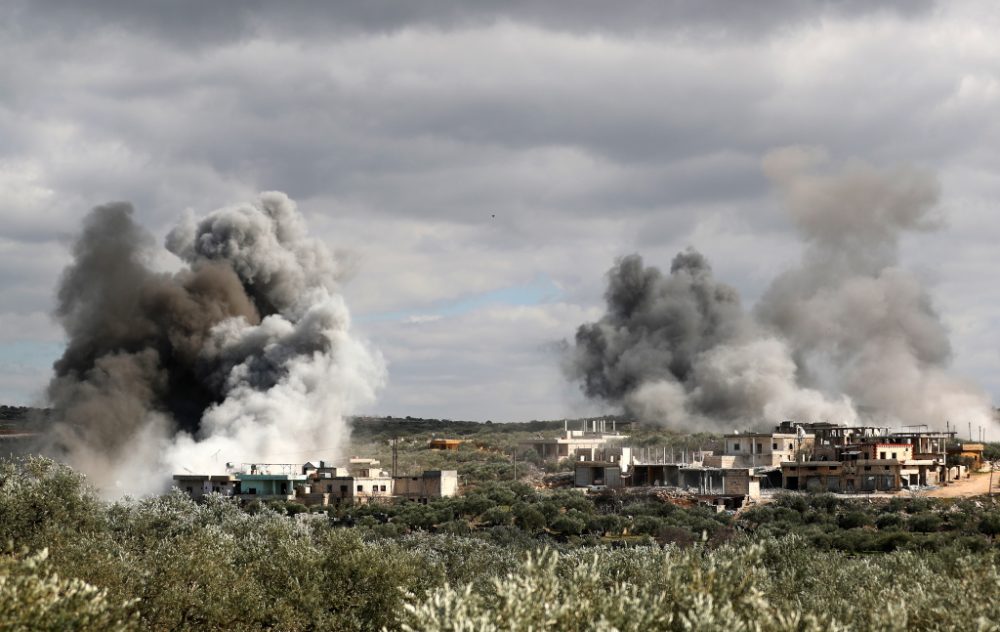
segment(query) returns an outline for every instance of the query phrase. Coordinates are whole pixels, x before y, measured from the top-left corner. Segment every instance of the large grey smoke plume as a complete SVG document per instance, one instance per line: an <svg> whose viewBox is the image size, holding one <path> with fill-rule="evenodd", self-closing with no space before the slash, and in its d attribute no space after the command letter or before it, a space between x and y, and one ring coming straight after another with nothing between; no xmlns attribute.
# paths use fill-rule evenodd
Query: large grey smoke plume
<svg viewBox="0 0 1000 632"><path fill-rule="evenodd" d="M167 247L188 265L174 275L151 270L156 244L133 220L131 206L122 202L98 207L88 216L74 248L74 263L65 271L59 292L57 313L70 339L67 347L48 390L57 421L48 448L90 474L100 487L144 492L163 485L170 470L220 470L226 460L299 460L310 449L336 454L349 434L343 415L374 396L385 375L382 359L349 333L349 314L337 288L337 263L322 243L308 237L300 214L284 193L263 193L255 203L217 210L200 219L189 216L167 236Z"/></svg>
<svg viewBox="0 0 1000 632"><path fill-rule="evenodd" d="M764 173L773 181L787 212L806 243L801 263L777 277L751 314L741 308L736 290L715 280L706 259L692 249L675 257L669 276L644 265L637 255L621 258L608 274L607 313L597 322L580 326L566 365L568 376L580 382L585 395L622 406L641 417L674 425L730 427L735 423L759 424L787 418L855 423L862 408L879 422L942 425L947 420L988 424L992 419L989 399L981 389L950 376L945 370L951 357L947 333L928 294L916 278L898 266L898 241L905 231L932 230L940 223L934 215L939 188L931 175L909 168L881 169L855 161L835 170L825 169L826 157L816 149L790 148L770 153L764 160Z"/></svg>

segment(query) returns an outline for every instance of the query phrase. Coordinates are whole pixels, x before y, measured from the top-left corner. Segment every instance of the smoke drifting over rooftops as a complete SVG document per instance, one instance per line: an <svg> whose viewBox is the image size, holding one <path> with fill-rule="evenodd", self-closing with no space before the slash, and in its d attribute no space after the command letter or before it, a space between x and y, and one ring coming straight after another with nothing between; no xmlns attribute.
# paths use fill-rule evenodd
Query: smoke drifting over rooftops
<svg viewBox="0 0 1000 632"><path fill-rule="evenodd" d="M909 231L933 230L941 223L935 215L939 187L931 175L913 168L883 169L857 161L833 168L821 151L795 147L768 153L762 165L806 246L800 263L777 277L751 313L742 308L736 290L714 279L706 258L691 249L676 256L667 276L635 255L620 258L608 273L607 312L598 322L581 325L567 357L566 372L589 397L620 405L640 417L682 427L732 428L733 424L762 424L787 418L855 423L860 409L875 410L879 422L943 426L946 421L987 425L992 423L990 399L980 388L947 374L951 354L947 332L926 289L914 275L898 266L898 240Z"/></svg>
<svg viewBox="0 0 1000 632"><path fill-rule="evenodd" d="M74 262L65 270L58 295L57 315L70 338L48 390L57 423L48 439L48 451L83 469L105 490L146 491L162 488L172 470L221 470L225 460L257 460L280 454L292 459L315 446L337 449L350 434L343 415L371 399L386 377L382 357L350 334L349 312L337 290L338 264L321 242L308 238L301 215L285 194L270 191L253 203L217 210L200 219L188 215L167 237L167 247L187 264L175 275L153 271L150 264L157 247L151 236L133 221L131 204L114 202L91 211L74 246Z"/></svg>

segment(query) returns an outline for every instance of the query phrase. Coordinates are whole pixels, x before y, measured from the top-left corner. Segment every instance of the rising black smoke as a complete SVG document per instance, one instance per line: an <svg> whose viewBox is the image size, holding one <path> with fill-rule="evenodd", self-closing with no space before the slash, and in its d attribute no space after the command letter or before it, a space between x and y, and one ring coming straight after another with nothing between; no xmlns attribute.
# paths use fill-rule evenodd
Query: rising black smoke
<svg viewBox="0 0 1000 632"><path fill-rule="evenodd" d="M669 276L654 267L645 267L639 254L622 257L609 272L606 294L607 315L598 322L582 325L576 333L576 361L572 366L587 396L620 401L648 381L668 380L683 384L691 379L697 357L717 345L730 343L741 337L746 322L736 289L715 281L707 261L700 253L690 250L675 256Z"/></svg>
<svg viewBox="0 0 1000 632"><path fill-rule="evenodd" d="M927 174L910 168L882 169L854 161L837 170L822 169L826 157L812 149L790 148L768 154L763 165L806 244L800 264L777 277L751 314L742 310L736 290L715 280L706 259L692 250L677 255L668 276L633 255L619 259L608 274L605 315L598 321L580 326L565 366L587 396L624 407L642 417L675 425L711 425L731 427L733 423L760 423L788 418L855 422L858 404L878 411L879 421L942 425L947 420L988 424L991 420L989 399L980 389L947 374L950 355L949 337L929 295L914 275L898 267L898 241L905 231L934 229L939 223L933 214L939 194L935 180Z"/></svg>
<svg viewBox="0 0 1000 632"><path fill-rule="evenodd" d="M370 398L385 377L382 360L349 334L349 315L336 290L337 264L321 242L308 238L300 214L284 193L264 193L255 203L217 210L203 218L188 217L167 237L167 247L188 265L175 274L153 271L151 263L158 252L153 238L134 222L131 205L116 202L92 210L73 248L74 262L65 270L58 294L57 315L70 339L48 389L56 423L49 439L48 450L80 467L105 488L118 484L130 490L156 489L170 470L220 467L227 460L259 460L275 455L297 458L302 450L321 446L334 453L349 433L342 415L355 405Z"/></svg>

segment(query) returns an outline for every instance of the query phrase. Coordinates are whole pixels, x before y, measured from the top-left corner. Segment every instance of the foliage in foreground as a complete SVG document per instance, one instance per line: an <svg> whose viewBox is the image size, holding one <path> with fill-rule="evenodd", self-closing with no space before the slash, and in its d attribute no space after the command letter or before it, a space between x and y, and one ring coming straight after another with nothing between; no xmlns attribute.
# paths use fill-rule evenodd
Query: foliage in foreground
<svg viewBox="0 0 1000 632"><path fill-rule="evenodd" d="M106 592L78 579L61 578L47 567L48 552L44 549L38 553L20 556L7 554L0 557L0 628L13 631L28 630L71 630L102 632L112 632L134 629L139 618L133 608L134 602L114 602L108 599Z"/></svg>
<svg viewBox="0 0 1000 632"><path fill-rule="evenodd" d="M821 557L795 537L728 544L711 551L698 547L641 548L629 550L576 550L559 556L550 552L530 557L513 572L494 580L488 590L477 590L470 586L437 588L428 598L412 598L405 606L403 630L441 632L538 630L585 631L701 630L818 632L836 630L997 630L1000 605L992 597L1000 587L996 553L952 559L945 555L904 552L864 559L838 554Z"/></svg>
<svg viewBox="0 0 1000 632"><path fill-rule="evenodd" d="M1000 621L1000 554L991 542L1000 530L992 509L971 504L936 505L920 499L882 506L846 504L829 497L787 497L738 523L743 533L729 540L701 544L610 548L591 536L550 537L543 526L575 511L597 526L603 516L645 518L642 505L587 509L579 495L543 494L535 498L519 487L483 489L455 504L420 509L429 513L453 509L456 516L487 516L499 506L528 515L533 508L545 519L530 529L513 522L483 527L469 536L430 531L439 519L403 507L397 517L413 527L400 532L370 527L336 528L322 515L302 520L263 508L251 514L227 499L212 497L200 505L181 494L109 504L97 500L75 472L45 459L0 461L0 543L12 543L0 557L0 620L12 629L285 630L652 630L990 630ZM860 554L859 549L822 546L821 537L911 537L916 549ZM675 507L660 518L700 525L704 515ZM946 528L968 535L951 547L945 542ZM802 536L779 535L785 525ZM932 541L919 529L934 529Z"/></svg>

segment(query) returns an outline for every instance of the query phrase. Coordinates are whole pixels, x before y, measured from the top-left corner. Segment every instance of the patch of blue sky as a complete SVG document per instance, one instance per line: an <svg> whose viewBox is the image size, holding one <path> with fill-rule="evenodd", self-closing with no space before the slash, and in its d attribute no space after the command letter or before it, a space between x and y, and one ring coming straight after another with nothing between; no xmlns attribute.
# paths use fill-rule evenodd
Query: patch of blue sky
<svg viewBox="0 0 1000 632"><path fill-rule="evenodd" d="M410 321L455 317L495 305L510 306L531 306L554 302L562 295L562 290L548 275L539 275L528 283L509 286L482 293L469 295L452 300L436 302L416 308L383 312L356 314L355 321L362 322Z"/></svg>
<svg viewBox="0 0 1000 632"><path fill-rule="evenodd" d="M0 342L0 366L6 371L27 370L31 371L49 368L62 354L65 348L65 344L61 342L23 340L21 341Z"/></svg>

